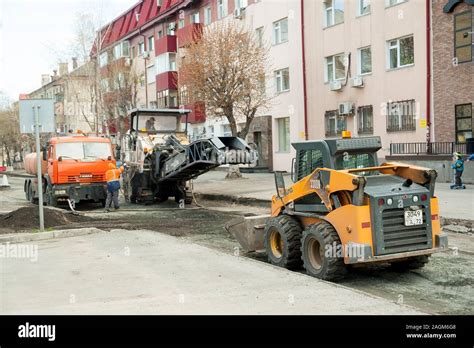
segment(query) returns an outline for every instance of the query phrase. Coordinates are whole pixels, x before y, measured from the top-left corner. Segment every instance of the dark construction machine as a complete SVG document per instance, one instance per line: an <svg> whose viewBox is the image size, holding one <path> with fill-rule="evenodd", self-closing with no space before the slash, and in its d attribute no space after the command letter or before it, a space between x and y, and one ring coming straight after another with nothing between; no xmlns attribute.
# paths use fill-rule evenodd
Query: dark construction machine
<svg viewBox="0 0 474 348"><path fill-rule="evenodd" d="M293 144L297 154L293 164L292 177L294 184L286 188L282 172L275 174L277 194L272 197L271 216L253 216L229 223L227 228L247 251L265 250L270 263L290 269L297 269L303 266L309 275L322 279L333 280L343 276L347 265L362 265L374 262L384 262L402 270L420 268L425 264L432 253L446 249L448 245L447 237L441 233L439 215L438 200L434 193L437 172L430 169L399 163L378 164L377 152L381 147L381 137L351 138L348 131L343 139L308 141Z"/></svg>
<svg viewBox="0 0 474 348"><path fill-rule="evenodd" d="M182 119L186 119L190 110L176 109L135 109L130 112L130 131L122 138L121 153L121 159L126 165L123 177L125 199L130 202L147 204L155 202L164 202L170 197L174 197L176 202L188 204L192 203L192 196L187 183L191 180L223 164L254 164L257 159L257 153L253 150L241 139L237 137L215 137L196 140L190 143L187 136L186 122L182 123Z"/></svg>

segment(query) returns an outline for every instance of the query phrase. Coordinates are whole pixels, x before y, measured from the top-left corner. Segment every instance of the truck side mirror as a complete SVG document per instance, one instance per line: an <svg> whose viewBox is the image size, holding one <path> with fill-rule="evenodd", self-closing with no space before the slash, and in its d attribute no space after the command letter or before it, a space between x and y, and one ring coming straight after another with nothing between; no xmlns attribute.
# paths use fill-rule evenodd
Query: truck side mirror
<svg viewBox="0 0 474 348"><path fill-rule="evenodd" d="M48 157L47 148L43 148L42 151L42 153L43 161L47 161Z"/></svg>
<svg viewBox="0 0 474 348"><path fill-rule="evenodd" d="M292 159L291 170L291 180L294 182L298 181L296 179L295 160L297 159L295 158Z"/></svg>

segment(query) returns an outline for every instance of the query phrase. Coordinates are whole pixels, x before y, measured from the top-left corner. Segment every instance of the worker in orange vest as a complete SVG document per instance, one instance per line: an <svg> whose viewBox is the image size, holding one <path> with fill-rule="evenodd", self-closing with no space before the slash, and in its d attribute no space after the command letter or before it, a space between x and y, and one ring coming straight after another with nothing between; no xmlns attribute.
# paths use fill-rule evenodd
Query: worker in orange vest
<svg viewBox="0 0 474 348"><path fill-rule="evenodd" d="M124 167L117 168L115 164L109 163L109 168L106 172L107 190L107 195L106 204L105 208L107 212L110 211L111 206L113 201L115 210L119 209L119 205L120 175L124 172Z"/></svg>

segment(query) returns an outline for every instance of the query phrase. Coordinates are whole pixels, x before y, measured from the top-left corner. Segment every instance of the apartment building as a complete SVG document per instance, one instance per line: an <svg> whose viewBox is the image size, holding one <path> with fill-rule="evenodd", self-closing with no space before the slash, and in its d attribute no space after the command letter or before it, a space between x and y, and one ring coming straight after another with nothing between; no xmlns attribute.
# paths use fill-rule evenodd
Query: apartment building
<svg viewBox="0 0 474 348"><path fill-rule="evenodd" d="M413 142L425 142L429 131L427 119L427 91L426 86L429 79L427 64L427 18L425 1L417 0L328 0L322 1L304 0L304 24L306 76L306 90L308 110L308 130L310 139L338 137L346 129L356 136L381 135L383 145L383 154L388 154L390 143Z"/></svg>
<svg viewBox="0 0 474 348"><path fill-rule="evenodd" d="M95 131L95 122L91 99L91 89L90 67L88 63L79 67L75 58L72 62L72 71L69 71L69 63L59 63L59 69L53 71L53 75L45 74L41 76L42 86L36 90L26 95L21 98L34 99L54 99L55 103L55 115L57 130L58 133L67 133L71 131L75 132L79 130L87 133Z"/></svg>
<svg viewBox="0 0 474 348"><path fill-rule="evenodd" d="M204 27L220 20L234 20L254 31L263 44L270 47L270 65L267 72L266 89L272 99L271 108L255 118L247 139L260 151L260 166L275 170L290 170L292 154L291 141L305 138L302 89L303 83L300 0L204 0L200 1L178 0L142 0L112 22L103 27L99 34L100 45L94 48L98 53L106 99L115 99L122 86L132 89L132 98L130 102L131 107L164 108L182 107L191 110L188 127L191 138L216 135L230 135L230 128L226 119L206 115L203 103L188 104L178 91L177 80L179 76L177 62L180 52L191 42L199 39ZM116 115L123 114L123 110L116 109ZM127 79L135 83L127 87Z"/></svg>
<svg viewBox="0 0 474 348"><path fill-rule="evenodd" d="M433 65L434 136L436 141L464 143L468 139L473 137L474 73L474 25L474 1L442 0L432 0L432 21L433 35L432 39Z"/></svg>

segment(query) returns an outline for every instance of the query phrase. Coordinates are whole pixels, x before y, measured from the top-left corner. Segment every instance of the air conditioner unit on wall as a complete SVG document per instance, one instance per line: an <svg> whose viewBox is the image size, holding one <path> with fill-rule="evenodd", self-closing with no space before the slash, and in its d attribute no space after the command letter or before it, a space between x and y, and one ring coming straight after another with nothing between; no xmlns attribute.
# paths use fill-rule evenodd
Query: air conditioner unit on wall
<svg viewBox="0 0 474 348"><path fill-rule="evenodd" d="M351 86L356 88L360 88L364 87L364 84L363 77L360 76L356 76L351 79Z"/></svg>
<svg viewBox="0 0 474 348"><path fill-rule="evenodd" d="M142 53L144 59L148 59L150 57L150 53L148 51L144 51L143 54Z"/></svg>
<svg viewBox="0 0 474 348"><path fill-rule="evenodd" d="M342 90L342 85L341 81L331 81L330 84L330 89L333 91L338 91Z"/></svg>
<svg viewBox="0 0 474 348"><path fill-rule="evenodd" d="M234 18L238 19L242 19L243 18L244 10L245 12L244 8L235 8L234 13L233 11Z"/></svg>
<svg viewBox="0 0 474 348"><path fill-rule="evenodd" d="M354 114L355 104L352 102L345 102L343 103L339 103L338 108L338 114L341 115L352 115Z"/></svg>

